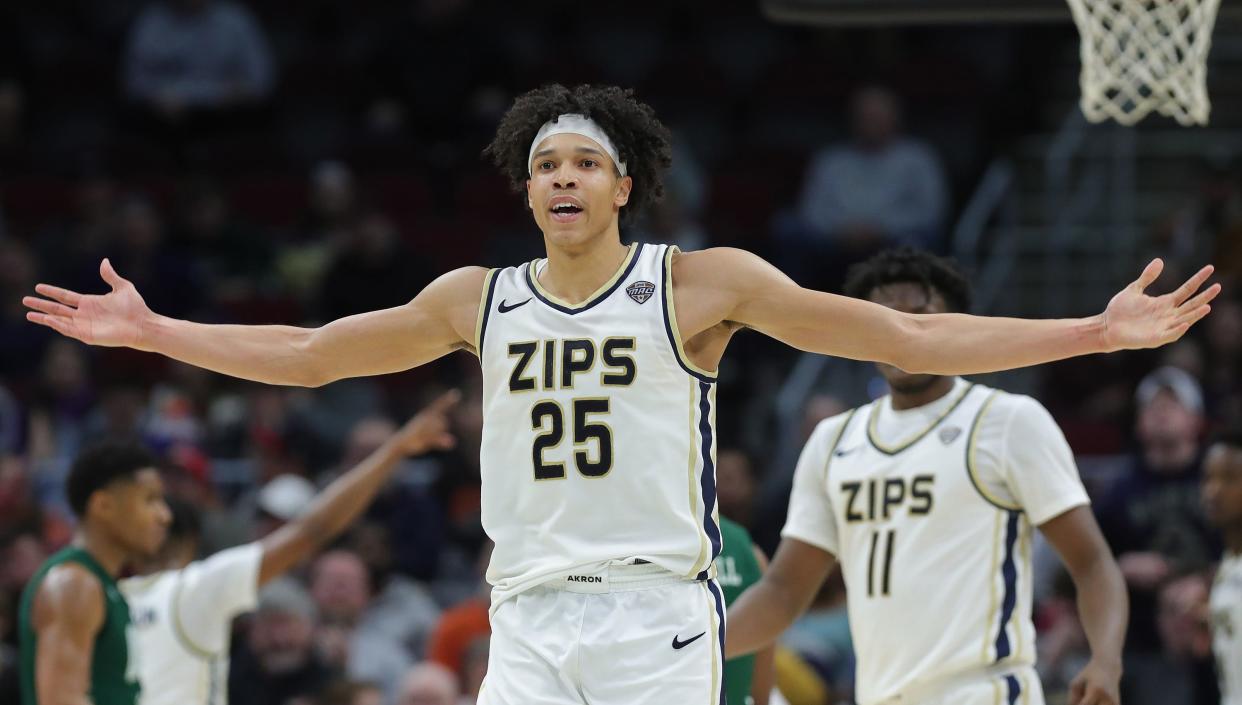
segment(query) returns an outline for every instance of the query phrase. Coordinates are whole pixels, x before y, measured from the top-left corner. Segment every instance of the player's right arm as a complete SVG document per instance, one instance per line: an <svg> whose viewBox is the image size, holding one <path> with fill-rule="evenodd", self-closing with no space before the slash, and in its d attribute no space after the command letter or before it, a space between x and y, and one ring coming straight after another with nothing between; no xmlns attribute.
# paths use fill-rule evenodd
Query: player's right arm
<svg viewBox="0 0 1242 705"><path fill-rule="evenodd" d="M38 705L90 705L90 675L95 639L104 622L105 615L103 590L98 578L83 566L68 563L53 568L44 577L34 601L32 623L37 639L35 678Z"/></svg>
<svg viewBox="0 0 1242 705"><path fill-rule="evenodd" d="M786 537L782 540L770 565L759 581L743 593L728 611L726 638L726 659L758 651L771 644L808 608L836 562L834 556L823 549L793 538Z"/></svg>
<svg viewBox="0 0 1242 705"><path fill-rule="evenodd" d="M86 295L41 283L35 289L43 298L28 295L22 301L30 310L27 319L91 345L133 348L158 353L180 361L231 376L271 384L314 387L345 378L383 374L405 370L432 361L452 351L473 345L475 324L487 269L469 266L442 275L405 305L346 317L314 329L279 325L206 325L164 317L151 312L131 282L119 276L106 258L100 265L100 274L112 290L106 295Z"/></svg>

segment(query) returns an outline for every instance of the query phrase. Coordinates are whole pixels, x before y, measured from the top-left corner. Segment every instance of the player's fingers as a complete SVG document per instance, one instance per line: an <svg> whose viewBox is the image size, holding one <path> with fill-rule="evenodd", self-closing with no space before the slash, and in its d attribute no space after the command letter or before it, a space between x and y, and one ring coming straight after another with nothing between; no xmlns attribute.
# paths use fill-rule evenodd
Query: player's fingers
<svg viewBox="0 0 1242 705"><path fill-rule="evenodd" d="M1081 705L1084 694L1085 686L1084 681L1080 678L1076 678L1070 684L1068 701L1070 705Z"/></svg>
<svg viewBox="0 0 1242 705"><path fill-rule="evenodd" d="M1214 271L1213 265L1206 265L1171 294L1175 301L1180 304L1196 292L1204 284Z"/></svg>
<svg viewBox="0 0 1242 705"><path fill-rule="evenodd" d="M49 327L68 337L74 338L78 338L70 321L64 317L45 314L31 311L27 313L27 319L31 322Z"/></svg>
<svg viewBox="0 0 1242 705"><path fill-rule="evenodd" d="M1185 311L1174 319L1173 324L1175 326L1184 324L1188 326L1192 325L1207 315L1211 310L1211 306L1206 304L1194 309Z"/></svg>
<svg viewBox="0 0 1242 705"><path fill-rule="evenodd" d="M52 300L29 296L25 296L22 300L23 305L36 311L51 315L71 317L74 313L75 309Z"/></svg>
<svg viewBox="0 0 1242 705"><path fill-rule="evenodd" d="M449 410L459 402L461 398L461 392L455 388L443 393L432 402L428 407L429 411L444 412Z"/></svg>
<svg viewBox="0 0 1242 705"><path fill-rule="evenodd" d="M1150 285L1156 281L1162 272L1164 267L1164 263L1159 257L1151 261L1145 268L1138 278L1133 284L1140 292L1145 291Z"/></svg>
<svg viewBox="0 0 1242 705"><path fill-rule="evenodd" d="M109 258L104 258L101 262L99 271L101 276L114 290L128 282L119 275L111 264Z"/></svg>
<svg viewBox="0 0 1242 705"><path fill-rule="evenodd" d="M437 437L435 441L435 447L442 450L449 450L456 446L456 438L452 433L444 432Z"/></svg>
<svg viewBox="0 0 1242 705"><path fill-rule="evenodd" d="M75 307L79 305L82 295L76 292L47 284L40 283L36 285L36 292L64 304Z"/></svg>
<svg viewBox="0 0 1242 705"><path fill-rule="evenodd" d="M1188 301L1180 304L1179 309L1194 310L1203 305L1209 303L1217 297L1222 289L1221 285L1218 283L1213 285Z"/></svg>

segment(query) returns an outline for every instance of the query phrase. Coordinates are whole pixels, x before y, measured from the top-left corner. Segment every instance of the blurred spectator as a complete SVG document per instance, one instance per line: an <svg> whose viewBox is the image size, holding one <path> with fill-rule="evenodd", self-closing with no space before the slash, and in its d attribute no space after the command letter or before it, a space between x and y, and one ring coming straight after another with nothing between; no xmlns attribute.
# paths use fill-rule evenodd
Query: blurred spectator
<svg viewBox="0 0 1242 705"><path fill-rule="evenodd" d="M332 320L354 314L403 305L412 299L431 279L431 274L424 264L425 260L406 250L392 220L376 210L364 213L345 233L344 241L326 271L318 293L319 309L323 320Z"/></svg>
<svg viewBox="0 0 1242 705"><path fill-rule="evenodd" d="M253 296L269 281L275 254L270 236L247 227L237 219L225 194L219 185L211 180L199 178L186 185L181 196L175 227L177 240L187 255L194 258L212 281L211 293L219 303L241 302Z"/></svg>
<svg viewBox="0 0 1242 705"><path fill-rule="evenodd" d="M1238 244L1242 239L1242 191L1237 174L1226 155L1204 161L1199 167L1197 190L1188 202L1157 227L1154 234L1154 243L1157 255L1165 258L1168 267L1164 276L1169 281L1189 275L1208 262L1216 263L1219 272L1228 276L1242 276L1242 249Z"/></svg>
<svg viewBox="0 0 1242 705"><path fill-rule="evenodd" d="M261 27L243 5L226 0L168 0L149 4L137 18L130 34L124 62L124 83L127 95L169 122L181 121L200 111L223 111L248 105L266 98L273 88L274 73L270 49Z"/></svg>
<svg viewBox="0 0 1242 705"><path fill-rule="evenodd" d="M459 705L460 688L454 674L444 667L436 663L424 662L413 667L406 673L401 685L396 705Z"/></svg>
<svg viewBox="0 0 1242 705"><path fill-rule="evenodd" d="M413 655L407 645L414 638L400 632L410 625L410 616L418 620L416 627L422 627L436 619L434 611L427 620L418 614L403 613L404 605L380 606L375 599L370 575L364 562L355 552L334 550L320 556L314 563L311 573L311 592L323 618L320 639L321 646L327 643L331 661L343 667L351 678L373 682L383 689L391 700L396 692L401 676L413 662ZM390 623L396 617L398 624Z"/></svg>
<svg viewBox="0 0 1242 705"><path fill-rule="evenodd" d="M339 681L328 686L315 701L315 705L385 705L385 701L381 690L372 684L346 680L348 681Z"/></svg>
<svg viewBox="0 0 1242 705"><path fill-rule="evenodd" d="M115 247L111 249L110 260L120 275L132 282L151 309L159 314L185 318L198 310L204 291L195 263L166 248L164 222L154 204L146 197L133 195L121 204L115 217ZM97 282L91 289L97 290L103 285Z"/></svg>
<svg viewBox="0 0 1242 705"><path fill-rule="evenodd" d="M1223 426L1235 425L1242 422L1242 370L1239 365L1242 355L1242 300L1233 296L1214 302L1212 314L1203 322L1206 335L1204 382L1207 389L1210 414L1217 424Z"/></svg>
<svg viewBox="0 0 1242 705"><path fill-rule="evenodd" d="M299 515L314 498L316 491L314 484L299 475L289 474L280 474L264 484L255 497L255 524L256 538L260 538L273 532L285 523Z"/></svg>
<svg viewBox="0 0 1242 705"><path fill-rule="evenodd" d="M248 638L242 648L235 648L229 675L229 701L234 705L287 705L296 698L311 698L330 682L335 674L316 654L314 646L317 612L314 602L302 587L290 579L280 579L266 585L261 592L256 612L251 621Z"/></svg>
<svg viewBox="0 0 1242 705"><path fill-rule="evenodd" d="M36 261L27 247L15 240L0 240L0 368L6 376L6 381L15 386L24 382L28 384L32 373L41 366L43 350L52 337L38 330L42 326L33 326L26 321L22 297L32 292L37 281L38 271ZM20 397L22 390L14 388Z"/></svg>
<svg viewBox="0 0 1242 705"><path fill-rule="evenodd" d="M1157 628L1158 592L1164 583L1175 575L1209 566L1219 550L1205 519L1199 497L1201 438L1204 427L1203 394L1197 381L1182 369L1167 367L1157 369L1142 380L1136 392L1136 435L1139 446L1129 471L1098 503L1095 511L1130 589L1131 613L1126 650L1126 675L1123 681L1123 699L1136 705L1174 702L1177 693L1186 688L1190 673L1162 659L1165 648Z"/></svg>
<svg viewBox="0 0 1242 705"><path fill-rule="evenodd" d="M778 237L782 239L780 261L788 273L800 282L838 284L846 266L887 246L905 244L938 249L947 215L948 188L940 161L928 145L902 134L900 100L888 88L869 86L855 94L851 103L851 142L826 148L812 158L806 175L795 221L779 227Z"/></svg>
<svg viewBox="0 0 1242 705"><path fill-rule="evenodd" d="M1176 702L1191 705L1216 705L1221 702L1214 673L1212 653L1212 639L1208 603L1211 590L1211 578L1206 572L1193 572L1170 581L1159 590L1157 624L1164 647L1164 656L1167 661L1187 672L1188 676L1177 683L1182 692L1168 693L1171 698L1163 702Z"/></svg>
<svg viewBox="0 0 1242 705"><path fill-rule="evenodd" d="M483 579L491 554L492 544L487 542L477 558L478 583L475 594L444 612L431 635L426 652L427 659L440 664L461 676L464 683L470 683L469 658L472 646L480 640L486 642L490 636L490 585Z"/></svg>
<svg viewBox="0 0 1242 705"><path fill-rule="evenodd" d="M309 300L318 292L324 272L330 264L333 248L346 239L348 230L357 219L359 206L356 183L352 172L345 164L334 161L325 161L316 165L309 175L307 206L296 228L278 254L277 267L286 290L301 299Z"/></svg>

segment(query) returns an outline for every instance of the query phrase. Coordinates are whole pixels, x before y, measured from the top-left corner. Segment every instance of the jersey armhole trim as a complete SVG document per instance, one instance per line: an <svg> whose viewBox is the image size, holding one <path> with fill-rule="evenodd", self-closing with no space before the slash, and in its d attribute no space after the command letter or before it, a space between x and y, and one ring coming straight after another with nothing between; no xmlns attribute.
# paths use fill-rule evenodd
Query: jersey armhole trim
<svg viewBox="0 0 1242 705"><path fill-rule="evenodd" d="M478 315L476 319L475 346L475 353L477 357L482 358L482 349L487 321L490 313L499 270L490 268L485 277L483 289L483 294L480 299Z"/></svg>
<svg viewBox="0 0 1242 705"><path fill-rule="evenodd" d="M851 410L841 426L828 450L828 453L824 463L823 480L826 485L832 459L852 420L859 409L857 408Z"/></svg>
<svg viewBox="0 0 1242 705"><path fill-rule="evenodd" d="M676 245L669 245L666 249L662 263L662 289L664 302L663 311L663 317L665 330L677 361L684 371L704 382L714 384L717 378L717 374L703 369L692 363L685 351L677 324L672 281L672 256L681 250Z"/></svg>
<svg viewBox="0 0 1242 705"><path fill-rule="evenodd" d="M978 412L972 424L966 447L966 466L968 475L972 485L980 496L988 503L1001 510L1011 512L1022 512L1023 508L1018 505L1010 505L993 496L979 479L976 466L977 435L982 421L994 401L1001 394L1000 390L994 390L985 401Z"/></svg>
<svg viewBox="0 0 1242 705"><path fill-rule="evenodd" d="M195 657L207 661L214 660L216 656L213 652L197 645L187 634L182 623L179 603L183 586L183 575L177 575L176 580L176 585L170 599L170 621L174 635L180 644Z"/></svg>

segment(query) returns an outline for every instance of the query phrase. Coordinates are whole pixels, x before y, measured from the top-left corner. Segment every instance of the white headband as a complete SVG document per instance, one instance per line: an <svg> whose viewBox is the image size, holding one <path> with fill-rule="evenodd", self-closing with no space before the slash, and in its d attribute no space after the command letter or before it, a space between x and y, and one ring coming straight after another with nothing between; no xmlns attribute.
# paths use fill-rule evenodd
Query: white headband
<svg viewBox="0 0 1242 705"><path fill-rule="evenodd" d="M528 175L532 175L532 164L537 147L547 137L560 134L577 134L588 138L598 143L616 164L619 174L623 177L627 175L626 164L620 160L617 152L611 140L601 127L594 121L580 114L563 114L545 123L540 129L533 140L528 157Z"/></svg>

